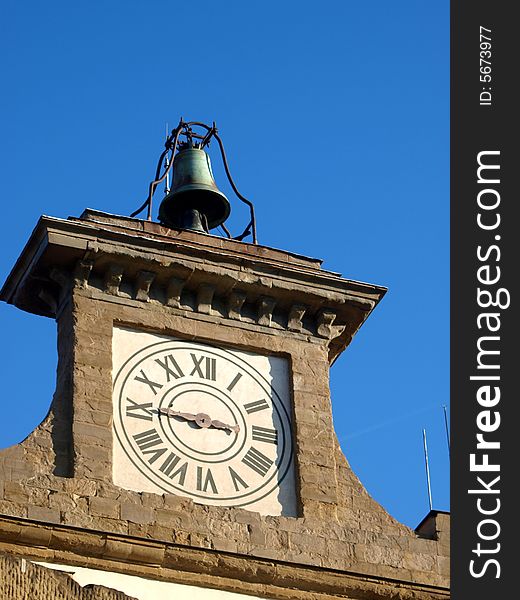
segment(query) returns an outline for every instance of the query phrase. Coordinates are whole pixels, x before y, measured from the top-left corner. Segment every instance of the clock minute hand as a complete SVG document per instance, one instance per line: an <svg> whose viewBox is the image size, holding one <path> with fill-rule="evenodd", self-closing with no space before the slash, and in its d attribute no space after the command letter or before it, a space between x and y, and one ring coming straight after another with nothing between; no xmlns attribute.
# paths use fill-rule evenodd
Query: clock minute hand
<svg viewBox="0 0 520 600"><path fill-rule="evenodd" d="M178 411L173 410L168 408L160 408L159 411L161 414L165 414L169 416L179 417L188 421L193 421L201 428L207 428L211 426L213 422L210 416L204 413L198 413L196 414Z"/></svg>
<svg viewBox="0 0 520 600"><path fill-rule="evenodd" d="M186 420L193 421L197 419L198 415L177 411L167 408L159 408L158 411L160 414L164 414L168 416L171 416L180 417Z"/></svg>

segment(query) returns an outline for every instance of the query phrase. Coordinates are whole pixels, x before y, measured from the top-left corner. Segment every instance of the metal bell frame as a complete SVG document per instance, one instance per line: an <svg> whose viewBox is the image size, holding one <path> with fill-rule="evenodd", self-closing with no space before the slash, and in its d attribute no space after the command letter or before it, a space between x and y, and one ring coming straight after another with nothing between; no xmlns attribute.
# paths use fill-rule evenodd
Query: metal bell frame
<svg viewBox="0 0 520 600"><path fill-rule="evenodd" d="M186 122L181 118L177 127L172 130L165 143L165 150L160 154L156 170L155 179L150 183L148 196L144 203L129 216L134 217L147 208L147 220L152 221L152 199L158 185L167 177L171 170L174 162L174 155L181 145L187 143L197 148L202 149L207 146L213 137L217 140L221 152L224 168L230 184L237 197L249 207L250 213L250 221L240 236L233 237L224 224L220 225L228 238L240 241L251 233L253 243L257 245L256 224L253 204L240 194L231 176L223 144L214 121L211 127L201 122L192 121ZM191 127L202 127L206 132L204 136L193 131ZM180 135L186 136L187 142L179 142ZM200 140L198 143L193 140Z"/></svg>

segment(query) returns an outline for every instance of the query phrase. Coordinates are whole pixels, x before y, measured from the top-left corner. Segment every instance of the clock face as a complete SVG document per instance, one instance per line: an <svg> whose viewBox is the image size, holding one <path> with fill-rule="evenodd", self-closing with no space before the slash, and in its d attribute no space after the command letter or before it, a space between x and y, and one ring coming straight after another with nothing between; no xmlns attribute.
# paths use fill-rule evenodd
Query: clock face
<svg viewBox="0 0 520 600"><path fill-rule="evenodd" d="M221 506L243 506L267 514L295 514L295 502L291 411L287 359L270 357L115 327L113 344L114 362L114 483L129 489L175 494L190 497L196 502Z"/></svg>

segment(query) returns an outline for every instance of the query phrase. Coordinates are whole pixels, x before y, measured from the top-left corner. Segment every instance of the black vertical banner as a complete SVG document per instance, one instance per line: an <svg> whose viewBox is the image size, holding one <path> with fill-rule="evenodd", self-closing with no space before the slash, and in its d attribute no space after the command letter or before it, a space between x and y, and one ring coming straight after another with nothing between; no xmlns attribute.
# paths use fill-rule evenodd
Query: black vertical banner
<svg viewBox="0 0 520 600"><path fill-rule="evenodd" d="M514 596L517 567L514 563L520 504L518 498L520 432L517 408L520 404L517 380L520 376L520 332L518 280L520 276L520 228L516 216L520 200L517 182L520 178L519 123L517 94L518 24L513 15L514 1L451 0L451 397L452 503L452 599L457 600L503 598Z"/></svg>

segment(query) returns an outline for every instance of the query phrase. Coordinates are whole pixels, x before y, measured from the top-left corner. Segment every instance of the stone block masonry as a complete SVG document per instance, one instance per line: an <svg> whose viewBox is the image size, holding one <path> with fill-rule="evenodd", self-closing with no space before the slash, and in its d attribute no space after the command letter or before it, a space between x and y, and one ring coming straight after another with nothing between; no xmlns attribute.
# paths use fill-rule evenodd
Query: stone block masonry
<svg viewBox="0 0 520 600"><path fill-rule="evenodd" d="M383 295L385 288L352 282L321 269L319 261L253 245L190 232L178 232L147 222L88 212L80 220L63 221L43 217L1 293L0 297L26 310L57 318L59 358L56 389L48 418L22 443L0 452L0 551L37 560L91 567L181 583L199 582L206 586L269 598L393 598L423 600L449 597L449 524L447 515L435 515L416 532L399 523L369 496L343 457L333 429L329 387L329 364L342 352ZM176 495L132 492L112 485L112 330L115 324L171 336L289 358L291 366L294 432L299 509L297 518L265 516L244 509L206 506Z"/></svg>

